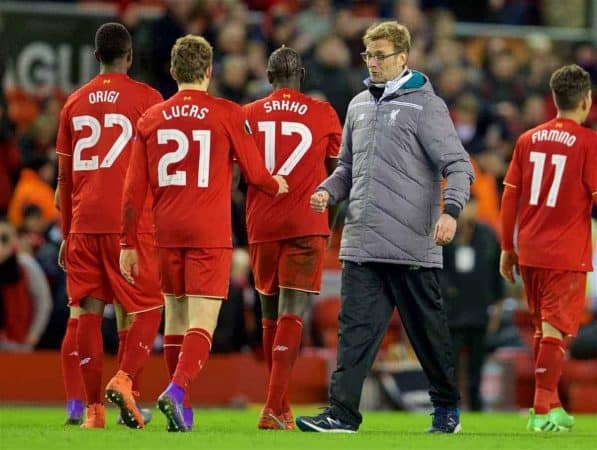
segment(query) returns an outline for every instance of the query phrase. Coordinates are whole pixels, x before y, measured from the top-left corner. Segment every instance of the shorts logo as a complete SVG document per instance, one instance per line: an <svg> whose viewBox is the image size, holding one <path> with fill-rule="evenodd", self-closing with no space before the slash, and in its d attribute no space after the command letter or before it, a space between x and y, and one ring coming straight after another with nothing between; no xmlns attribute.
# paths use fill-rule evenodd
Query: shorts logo
<svg viewBox="0 0 597 450"><path fill-rule="evenodd" d="M87 364L91 362L91 357L87 357L83 359L80 362L80 366L86 365Z"/></svg>
<svg viewBox="0 0 597 450"><path fill-rule="evenodd" d="M543 373L547 372L547 369L545 368L537 368L535 371L535 373Z"/></svg>
<svg viewBox="0 0 597 450"><path fill-rule="evenodd" d="M287 346L279 345L275 347L274 346L273 351L279 351L281 352L289 350Z"/></svg>
<svg viewBox="0 0 597 450"><path fill-rule="evenodd" d="M139 347L144 350L149 354L151 352L151 348L147 345L145 345L141 342L139 342Z"/></svg>

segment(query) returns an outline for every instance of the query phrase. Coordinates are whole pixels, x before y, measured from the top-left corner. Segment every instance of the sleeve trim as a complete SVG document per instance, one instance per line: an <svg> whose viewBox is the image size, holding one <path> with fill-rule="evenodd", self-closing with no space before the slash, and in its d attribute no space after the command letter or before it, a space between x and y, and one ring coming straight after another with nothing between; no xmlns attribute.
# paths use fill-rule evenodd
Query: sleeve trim
<svg viewBox="0 0 597 450"><path fill-rule="evenodd" d="M504 181L503 184L506 186L516 189L519 187L515 185Z"/></svg>

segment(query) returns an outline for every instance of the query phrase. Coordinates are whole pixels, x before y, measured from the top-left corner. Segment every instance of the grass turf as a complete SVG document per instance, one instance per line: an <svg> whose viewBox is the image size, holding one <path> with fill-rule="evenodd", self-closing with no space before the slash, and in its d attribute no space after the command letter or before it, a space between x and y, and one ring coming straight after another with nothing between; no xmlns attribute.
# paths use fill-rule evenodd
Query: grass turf
<svg viewBox="0 0 597 450"><path fill-rule="evenodd" d="M165 433L165 421L159 411L154 410L154 419L145 430L132 430L115 425L116 410L109 407L107 430L83 430L75 426L63 426L64 412L61 408L4 407L0 408L0 450L22 449L115 450L122 449L131 450L144 449L191 450L197 448L208 450L228 449L235 450L289 449L306 450L394 449L399 450L422 449L442 450L521 449L572 449L576 450L597 448L597 415L577 415L575 430L570 433L537 434L525 431L526 415L512 413L462 414L463 433L457 435L427 435L424 431L430 423L430 417L424 414L389 412L366 412L359 434L346 435L292 432L260 431L255 428L259 409L237 410L196 410L196 431L189 433ZM313 408L296 408L295 414L312 414L318 411Z"/></svg>

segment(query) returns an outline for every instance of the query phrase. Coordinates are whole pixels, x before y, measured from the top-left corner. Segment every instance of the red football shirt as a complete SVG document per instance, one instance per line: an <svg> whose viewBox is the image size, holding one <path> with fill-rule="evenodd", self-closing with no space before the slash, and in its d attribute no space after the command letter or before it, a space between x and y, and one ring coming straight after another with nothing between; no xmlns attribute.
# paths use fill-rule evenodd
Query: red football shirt
<svg viewBox="0 0 597 450"><path fill-rule="evenodd" d="M519 191L518 222L518 245L519 263L523 265L561 270L592 271L591 252L591 212L593 197L597 192L597 135L592 130L584 128L572 120L557 118L524 133L518 140L504 184Z"/></svg>
<svg viewBox="0 0 597 450"><path fill-rule="evenodd" d="M286 176L289 187L289 194L272 199L253 188L249 187L247 195L247 225L249 242L254 243L286 239L299 236L316 235L329 235L327 212L323 214L312 211L309 201L316 188L327 176L325 158L337 158L338 154L342 131L338 116L329 103L312 98L294 90L284 88L277 90L267 97L244 107L256 140L270 173Z"/></svg>
<svg viewBox="0 0 597 450"><path fill-rule="evenodd" d="M182 90L168 100L149 109L138 122L138 137L134 146L132 159L125 183L122 242L123 246L135 246L136 213L140 210L148 183L153 193L153 209L157 245L162 247L232 248L231 217L231 186L233 157L249 181L273 196L278 192L278 184L268 172L251 135L251 130L240 106L232 102L211 96L205 92L194 90Z"/></svg>
<svg viewBox="0 0 597 450"><path fill-rule="evenodd" d="M163 99L159 93L147 85L133 80L124 74L111 73L98 75L71 95L62 109L56 147L59 155L71 157L72 179L72 218L70 233L119 233L121 228L121 203L124 180L128 165L135 133L135 124L145 110ZM150 214L150 199L147 199L147 206L139 227L139 232L148 232L153 230Z"/></svg>

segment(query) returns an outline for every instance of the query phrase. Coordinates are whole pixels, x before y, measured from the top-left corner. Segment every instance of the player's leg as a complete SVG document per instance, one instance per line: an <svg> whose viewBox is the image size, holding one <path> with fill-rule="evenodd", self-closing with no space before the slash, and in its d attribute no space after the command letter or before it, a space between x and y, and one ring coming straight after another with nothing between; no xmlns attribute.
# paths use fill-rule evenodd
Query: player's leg
<svg viewBox="0 0 597 450"><path fill-rule="evenodd" d="M280 293L278 324L272 351L272 368L269 382L267 399L262 414L268 416L277 429L293 429L291 419L287 422L284 417L284 413L292 415L287 399L288 386L292 370L300 349L303 325L303 317L310 303L310 296L308 292L285 288L281 288Z"/></svg>
<svg viewBox="0 0 597 450"><path fill-rule="evenodd" d="M183 274L183 287L186 293L186 300L188 311L188 325L182 345L180 357L174 374L169 385L158 399L158 406L166 417L169 429L176 431L189 431L184 421L183 408L183 399L192 381L207 361L211 347L213 333L216 327L222 302L228 295L229 282L232 254L232 250L227 248L215 248L213 249L185 249L181 251ZM169 292L178 293L174 285Z"/></svg>
<svg viewBox="0 0 597 450"><path fill-rule="evenodd" d="M268 295L259 292L262 315L262 347L264 356L268 369L268 373L271 374L272 364L272 350L277 328L278 313L279 293Z"/></svg>
<svg viewBox="0 0 597 450"><path fill-rule="evenodd" d="M278 275L280 290L278 324L272 354L272 372L270 378L266 408L272 411L271 415L281 417L284 425L283 429L294 429L294 421L288 397L288 388L291 372L299 352L302 335L303 319L309 305L310 295L320 293L326 242L326 238L322 236L306 236L286 240L282 242L282 246L280 250Z"/></svg>
<svg viewBox="0 0 597 450"><path fill-rule="evenodd" d="M66 407L66 424L81 424L83 420L85 392L84 391L79 357L77 347L77 330L80 312L80 308L76 306L69 307L70 312L66 330L61 347L61 361L64 384L67 402Z"/></svg>
<svg viewBox="0 0 597 450"><path fill-rule="evenodd" d="M279 295L278 280L278 265L281 243L277 241L249 245L249 251L252 270L255 282L255 287L259 294L262 316L262 346L263 352L268 368L268 373L271 373L272 355L272 349L277 327Z"/></svg>
<svg viewBox="0 0 597 450"><path fill-rule="evenodd" d="M114 307L119 343L117 358L119 370L113 378L108 383L106 389L106 397L118 406L121 410L117 420L117 424L122 425L126 425L132 428L140 428L150 422L152 417L151 410L144 408L140 408L133 397L140 391L139 384L143 365L134 370L130 369L131 351L126 359L125 357L127 345L138 340L138 333L132 325L136 319L136 315L126 313L121 305L115 303ZM132 352L133 362L134 364L136 354L142 350L142 348L136 352ZM129 330L132 330L131 341L128 341L129 334ZM148 341L154 338L149 337L144 340ZM157 317L158 323L158 327L161 317ZM134 374L133 378L129 374L129 372ZM143 342L143 335L140 340ZM145 361L141 360L141 364Z"/></svg>
<svg viewBox="0 0 597 450"><path fill-rule="evenodd" d="M585 299L586 279L586 274L582 272L560 271L541 269L537 269L540 277L542 295L541 299L542 336L535 368L535 395L533 409L529 423L529 427L535 431L560 430L568 430L574 425L573 417L567 415L561 407L552 408L561 374L565 351L563 345L563 338L568 335L574 336L578 329ZM542 424L541 419L545 419Z"/></svg>
<svg viewBox="0 0 597 450"><path fill-rule="evenodd" d="M159 284L158 266L156 261L152 236L148 234L138 236L139 271L134 284L130 284L122 277L118 263L120 248L118 235L106 235L101 237L102 253L105 257L104 264L107 275L118 302L115 307L120 320L119 330L123 338L121 342L121 359L118 372L112 377L106 388L106 397L120 408L121 416L125 424L131 428L144 428L145 419L134 398L135 386L134 380L138 378L145 362L149 356L161 321L163 302Z"/></svg>
<svg viewBox="0 0 597 450"><path fill-rule="evenodd" d="M262 316L262 350L268 369L267 387L270 383L272 368L272 351L277 329L278 321L279 297L278 267L282 243L278 241L250 244L249 252L256 289L259 294ZM263 408L258 421L258 429L280 428L276 422L272 422L270 411Z"/></svg>
<svg viewBox="0 0 597 450"><path fill-rule="evenodd" d="M88 297L80 301L81 311L77 333L78 350L87 403L87 419L82 423L82 428L103 428L105 424L105 411L103 403L102 381L103 363L103 343L101 327L105 302L99 299Z"/></svg>
<svg viewBox="0 0 597 450"><path fill-rule="evenodd" d="M102 388L103 344L101 327L104 308L104 303L110 303L114 296L105 275L104 266L101 256L100 235L80 234L69 234L65 255L65 261L67 269L67 290L69 297L69 306L80 306L80 313L77 328L77 347L87 406L87 418L81 427L88 428L103 428L105 424L105 413Z"/></svg>
<svg viewBox="0 0 597 450"><path fill-rule="evenodd" d="M172 378L179 360L179 356L182 346L184 335L189 327L188 318L188 301L185 295L179 298L172 295L165 295L165 314L164 337L164 358L170 381ZM190 401L190 385L185 392L185 397L183 401L183 414L185 425L188 430L192 430L193 426L193 410ZM177 431L168 429L168 431Z"/></svg>
<svg viewBox="0 0 597 450"><path fill-rule="evenodd" d="M199 372L204 366L209 356L213 333L217 324L222 299L200 297L196 296L187 296L189 327L186 331L181 349L182 353L171 381L167 388L160 396L158 400L158 406L167 418L169 429L174 429L180 431L188 431L185 424L182 406L186 391Z"/></svg>

